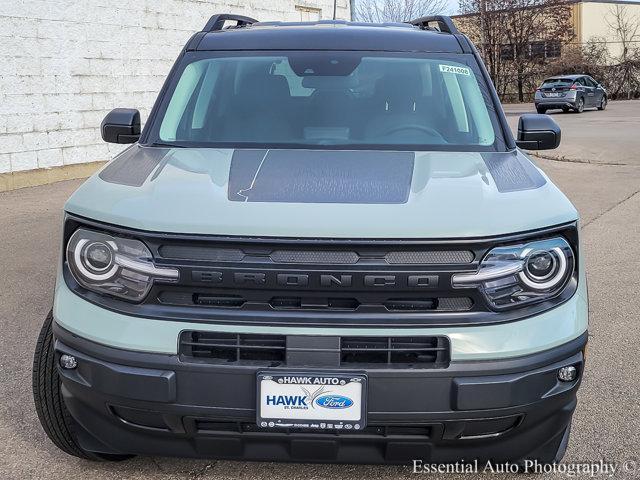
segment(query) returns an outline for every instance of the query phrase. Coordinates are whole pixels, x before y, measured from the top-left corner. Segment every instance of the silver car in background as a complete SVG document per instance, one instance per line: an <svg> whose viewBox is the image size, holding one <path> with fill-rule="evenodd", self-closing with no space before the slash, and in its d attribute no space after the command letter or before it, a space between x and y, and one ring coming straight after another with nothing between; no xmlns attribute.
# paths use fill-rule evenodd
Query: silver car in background
<svg viewBox="0 0 640 480"><path fill-rule="evenodd" d="M561 109L565 112L572 110L580 114L586 108L596 108L599 110L605 110L608 100L606 91L603 86L588 75L562 75L545 79L540 87L536 89L534 102L537 112L543 114L548 110L553 109Z"/></svg>

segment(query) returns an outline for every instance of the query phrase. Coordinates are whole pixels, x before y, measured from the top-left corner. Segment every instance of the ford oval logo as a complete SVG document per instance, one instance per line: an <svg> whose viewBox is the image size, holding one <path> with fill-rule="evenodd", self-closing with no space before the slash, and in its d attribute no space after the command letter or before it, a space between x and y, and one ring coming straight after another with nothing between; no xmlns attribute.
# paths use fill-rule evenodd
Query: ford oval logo
<svg viewBox="0 0 640 480"><path fill-rule="evenodd" d="M353 405L353 401L349 398L344 396L336 395L325 395L316 399L316 404L321 407L325 408L334 409L343 409L351 407Z"/></svg>

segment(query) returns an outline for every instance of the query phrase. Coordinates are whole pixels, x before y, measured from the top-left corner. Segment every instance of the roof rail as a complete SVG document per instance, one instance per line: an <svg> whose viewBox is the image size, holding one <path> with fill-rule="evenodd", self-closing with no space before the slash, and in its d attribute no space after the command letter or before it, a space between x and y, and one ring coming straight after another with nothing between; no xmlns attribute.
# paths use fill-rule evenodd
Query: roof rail
<svg viewBox="0 0 640 480"><path fill-rule="evenodd" d="M235 28L247 26L258 22L258 20L246 16L231 14L216 14L211 17L205 26L203 30L205 32L209 32L223 30L226 21L233 21L238 22L236 26L230 28Z"/></svg>
<svg viewBox="0 0 640 480"><path fill-rule="evenodd" d="M434 23L437 24L437 30L447 33L454 34L459 34L460 32L454 24L452 20L449 16L435 15L431 16L426 16L419 18L411 20L407 22L422 29L434 28L429 25Z"/></svg>

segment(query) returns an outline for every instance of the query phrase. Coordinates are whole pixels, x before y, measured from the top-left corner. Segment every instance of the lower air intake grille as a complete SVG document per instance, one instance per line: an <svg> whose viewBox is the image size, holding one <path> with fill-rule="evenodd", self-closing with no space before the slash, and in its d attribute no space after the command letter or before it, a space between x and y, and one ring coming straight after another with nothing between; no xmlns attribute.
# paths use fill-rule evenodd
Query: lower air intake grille
<svg viewBox="0 0 640 480"><path fill-rule="evenodd" d="M450 361L450 346L448 338L444 337L341 337L341 366L360 366L368 364L373 366L388 365L411 365L423 368L447 368Z"/></svg>
<svg viewBox="0 0 640 480"><path fill-rule="evenodd" d="M333 437L338 436L376 436L383 437L404 436L421 437L427 439L431 437L432 431L432 427L427 425L399 425L377 426L368 426L361 430L338 430L334 429L312 430L301 428L272 429L262 428L254 423L242 422L237 422L203 419L197 419L189 418L187 422L190 428L193 424L197 433L212 434L225 432L242 433L267 432L273 435L287 435L299 433L307 434L311 433L315 435L324 435Z"/></svg>
<svg viewBox="0 0 640 480"><path fill-rule="evenodd" d="M438 336L415 336L393 337L350 336L340 338L339 345L336 338L335 347L324 352L335 355L335 360L342 368L365 368L369 369L399 367L404 368L448 368L450 360L450 343L448 337ZM287 337L283 335L242 334L194 331L183 331L180 337L180 355L189 359L214 363L240 363L244 365L267 366L275 367L287 365Z"/></svg>
<svg viewBox="0 0 640 480"><path fill-rule="evenodd" d="M180 353L186 356L211 361L232 362L248 361L280 363L286 360L286 337L277 335L239 334L186 331L181 334L180 341Z"/></svg>

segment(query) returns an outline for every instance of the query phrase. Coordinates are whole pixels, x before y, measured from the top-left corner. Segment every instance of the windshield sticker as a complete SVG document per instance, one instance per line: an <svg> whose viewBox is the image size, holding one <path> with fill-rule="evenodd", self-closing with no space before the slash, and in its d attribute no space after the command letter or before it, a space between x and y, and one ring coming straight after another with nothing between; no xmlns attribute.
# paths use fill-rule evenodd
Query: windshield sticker
<svg viewBox="0 0 640 480"><path fill-rule="evenodd" d="M441 72L446 73L453 73L453 74L469 76L471 75L471 72L469 68L442 64L439 64L439 68Z"/></svg>

